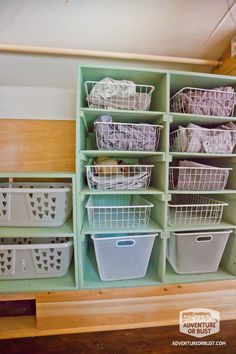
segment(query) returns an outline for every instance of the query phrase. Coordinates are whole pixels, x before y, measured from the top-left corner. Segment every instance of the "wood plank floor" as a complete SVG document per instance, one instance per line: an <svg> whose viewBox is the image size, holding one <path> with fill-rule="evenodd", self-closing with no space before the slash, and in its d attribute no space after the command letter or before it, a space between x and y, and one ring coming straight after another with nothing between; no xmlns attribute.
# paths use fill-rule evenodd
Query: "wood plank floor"
<svg viewBox="0 0 236 354"><path fill-rule="evenodd" d="M130 330L106 332L88 333L57 336L28 338L5 340L0 340L0 353L15 354L92 354L150 354L163 353L161 354L176 353L227 353L231 354L236 353L236 340L235 336L236 328L236 321L225 321L221 323L221 329L220 333L207 337L202 340L213 341L226 341L226 346L212 346L196 347L192 346L182 347L172 346L172 341L195 341L194 337L187 336L179 333L177 326L173 326Z"/></svg>

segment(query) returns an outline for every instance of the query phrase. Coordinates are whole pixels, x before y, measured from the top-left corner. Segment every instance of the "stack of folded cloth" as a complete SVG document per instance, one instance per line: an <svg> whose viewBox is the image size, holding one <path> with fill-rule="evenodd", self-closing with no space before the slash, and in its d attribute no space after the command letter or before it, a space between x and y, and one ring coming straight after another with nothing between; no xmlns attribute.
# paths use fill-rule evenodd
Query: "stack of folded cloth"
<svg viewBox="0 0 236 354"><path fill-rule="evenodd" d="M218 116L222 116L227 117L232 115L233 110L236 103L236 96L233 87L228 86L208 90L195 88L189 88L183 89L171 98L171 110L175 112L203 115Z"/></svg>
<svg viewBox="0 0 236 354"><path fill-rule="evenodd" d="M206 190L210 191L215 190L223 190L226 186L229 174L229 170L225 169L217 168L213 166L202 164L191 161L184 160L179 162L179 169L177 175L176 173L175 189L185 191L183 190L189 191L200 190L204 191Z"/></svg>
<svg viewBox="0 0 236 354"><path fill-rule="evenodd" d="M117 124L112 122L112 117L108 115L102 115L98 116L96 122L106 124L95 124L95 129L97 136L99 148L103 149L112 150L145 151L154 151L156 146L157 136L156 127L152 125L144 124Z"/></svg>
<svg viewBox="0 0 236 354"><path fill-rule="evenodd" d="M192 152L196 153L200 152L207 153L232 153L233 150L236 143L236 126L233 122L229 122L229 123L225 125L221 125L216 128L212 129L204 128L191 123L185 128L179 125L178 136L175 138L178 139L177 144L182 152Z"/></svg>
<svg viewBox="0 0 236 354"><path fill-rule="evenodd" d="M151 95L145 92L136 92L136 85L134 82L126 80L115 80L111 78L105 78L100 81L94 85L87 99L89 107L98 108L132 110L138 110L145 111L149 109L151 100Z"/></svg>

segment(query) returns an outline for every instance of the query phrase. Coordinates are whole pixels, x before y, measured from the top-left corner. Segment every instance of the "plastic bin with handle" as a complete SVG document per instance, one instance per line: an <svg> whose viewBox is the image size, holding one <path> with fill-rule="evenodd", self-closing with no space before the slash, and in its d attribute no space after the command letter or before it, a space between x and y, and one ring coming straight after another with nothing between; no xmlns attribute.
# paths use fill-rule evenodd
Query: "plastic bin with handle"
<svg viewBox="0 0 236 354"><path fill-rule="evenodd" d="M215 272L219 269L218 268L225 248L230 234L233 230L219 231L213 230L215 231L195 232L172 232L168 241L168 259L175 272L179 274L208 273Z"/></svg>
<svg viewBox="0 0 236 354"><path fill-rule="evenodd" d="M151 253L155 239L158 234L150 234L144 233L138 234L130 233L128 234L110 234L92 235L92 237L94 244L97 263L100 277L103 281L141 278L146 275L147 270Z"/></svg>

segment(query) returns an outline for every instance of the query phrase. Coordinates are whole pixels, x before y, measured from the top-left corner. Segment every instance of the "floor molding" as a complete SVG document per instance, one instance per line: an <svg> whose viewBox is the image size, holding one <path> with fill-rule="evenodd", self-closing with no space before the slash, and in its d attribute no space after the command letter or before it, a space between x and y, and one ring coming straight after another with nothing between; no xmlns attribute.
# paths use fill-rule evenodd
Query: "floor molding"
<svg viewBox="0 0 236 354"><path fill-rule="evenodd" d="M154 287L119 289L88 290L61 292L33 293L29 295L25 294L26 298L35 299L36 305L36 316L2 317L0 320L0 339L75 333L102 331L177 325L180 311L185 309L197 307L210 308L214 309L220 312L222 321L236 319L236 280L207 283L184 284L178 285L171 285L163 287ZM0 295L0 301L6 301L8 296L12 300L24 299L24 294Z"/></svg>

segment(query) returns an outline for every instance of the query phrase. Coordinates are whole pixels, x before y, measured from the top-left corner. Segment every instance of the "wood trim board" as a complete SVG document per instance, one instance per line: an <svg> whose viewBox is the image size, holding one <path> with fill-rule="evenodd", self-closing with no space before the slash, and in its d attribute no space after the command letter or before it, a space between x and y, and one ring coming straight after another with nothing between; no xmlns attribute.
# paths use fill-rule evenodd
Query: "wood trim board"
<svg viewBox="0 0 236 354"><path fill-rule="evenodd" d="M227 75L236 76L236 57L231 57L231 46L229 46L225 51L223 54L222 59L222 64L213 68L212 71L212 73L216 74Z"/></svg>
<svg viewBox="0 0 236 354"><path fill-rule="evenodd" d="M198 65L207 66L216 66L220 64L220 61L216 60L195 58L178 57L168 56L152 55L148 54L132 53L105 51L86 50L66 48L45 47L33 46L20 45L8 44L0 44L0 52L24 54L33 55L48 55L72 57L93 58L99 59L100 58L108 59L127 60L139 61L148 62L158 62L177 63Z"/></svg>
<svg viewBox="0 0 236 354"><path fill-rule="evenodd" d="M174 325L178 324L179 311L195 307L204 307L212 308L220 312L222 321L236 319L236 280L206 283L184 284L171 285L155 287L137 288L92 290L86 290L63 292L30 293L30 299L34 298L36 303L36 316L5 317L0 319L0 339L27 337L101 331L126 329ZM28 297L28 294L14 294L15 299L23 299ZM7 295L0 295L0 301L9 299L13 299L11 294Z"/></svg>
<svg viewBox="0 0 236 354"><path fill-rule="evenodd" d="M0 172L51 172L58 171L62 172L75 171L75 121L67 120L40 120L18 119L0 119Z"/></svg>

